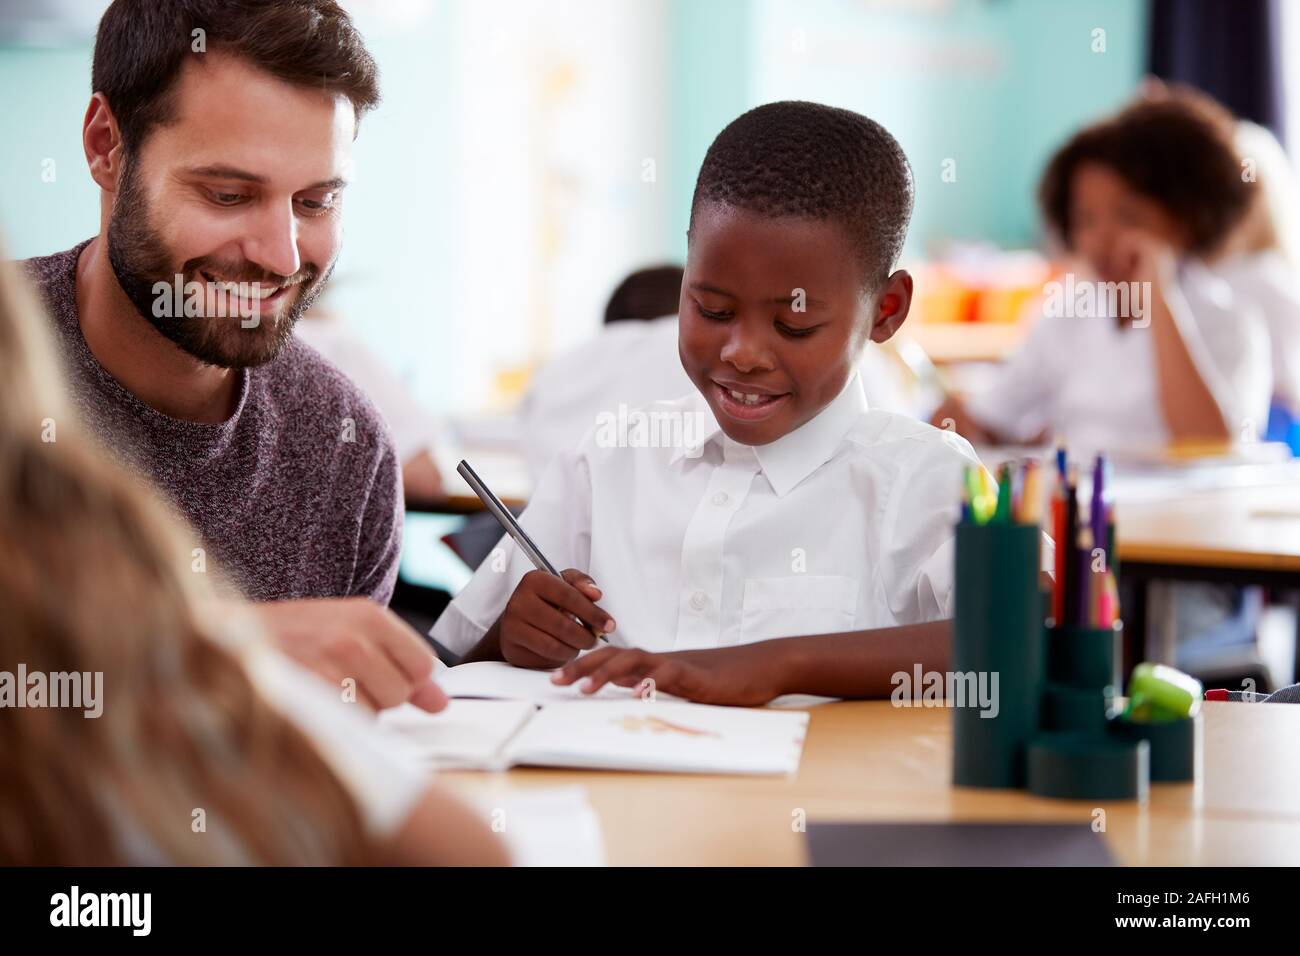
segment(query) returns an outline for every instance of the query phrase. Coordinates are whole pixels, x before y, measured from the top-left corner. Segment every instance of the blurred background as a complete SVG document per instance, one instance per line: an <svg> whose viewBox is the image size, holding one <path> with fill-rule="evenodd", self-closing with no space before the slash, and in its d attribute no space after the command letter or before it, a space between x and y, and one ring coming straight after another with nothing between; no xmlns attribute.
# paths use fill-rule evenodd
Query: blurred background
<svg viewBox="0 0 1300 956"><path fill-rule="evenodd" d="M1047 158L1072 132L1133 100L1154 77L1195 86L1268 131L1286 149L1262 181L1292 182L1300 117L1300 0L376 0L344 0L380 66L384 103L362 123L345 213L346 239L331 288L300 332L371 394L396 432L410 506L396 608L425 629L500 535L493 521L463 517L477 505L453 467L465 455L507 501L522 505L547 457L591 427L593 410L686 393L672 320L604 326L613 292L636 269L684 263L690 200L698 167L714 135L744 110L776 99L808 99L856 110L884 124L902 143L916 174L916 209L902 265L917 275L917 297L903 334L864 357L872 403L927 418L946 388L976 388L1020 342L1036 317L1032 302L1059 265L1045 239L1033 196ZM98 195L86 169L79 135L88 97L93 35L105 0L0 0L0 224L10 255L19 258L65 250L98 229ZM630 318L650 319L675 310L677 279L664 269L653 282L614 297ZM1270 667L1235 659L1219 669L1226 674L1294 674L1297 628L1293 614L1280 625ZM1296 250L1294 197L1274 211ZM1291 422L1274 449L1300 448L1300 427ZM1205 672L1169 649L1154 656Z"/></svg>
<svg viewBox="0 0 1300 956"><path fill-rule="evenodd" d="M328 305L435 414L460 415L513 409L537 365L598 331L607 298L621 278L643 265L682 261L693 180L711 137L744 109L776 99L811 99L860 111L883 123L901 141L917 172L917 205L905 263L928 277L913 332L924 340L933 359L996 357L1016 339L1013 319L1022 286L1042 283L1034 257L1001 255L1041 247L1032 193L1046 156L1076 127L1123 104L1151 71L1194 82L1282 137L1300 127L1295 77L1286 72L1300 57L1300 10L1292 3L1166 3L1124 0L485 0L347 0L382 70L384 103L362 126L346 214L347 238ZM97 200L79 145L94 29L105 3L94 0L4 0L0 5L0 138L0 218L11 256L24 257L67 248L97 230ZM953 321L994 320L989 327L950 329ZM1238 9L1228 30L1221 19L1227 7Z"/></svg>

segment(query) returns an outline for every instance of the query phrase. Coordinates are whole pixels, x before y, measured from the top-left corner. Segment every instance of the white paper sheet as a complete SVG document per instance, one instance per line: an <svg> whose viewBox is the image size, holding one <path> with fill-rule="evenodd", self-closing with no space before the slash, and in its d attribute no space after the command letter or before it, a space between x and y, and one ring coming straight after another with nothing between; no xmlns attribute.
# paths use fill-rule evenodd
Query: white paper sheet
<svg viewBox="0 0 1300 956"><path fill-rule="evenodd" d="M418 759L440 769L502 769L505 765L505 745L537 710L529 701L454 699L443 712L432 714L408 704L384 711L379 718L380 728L401 738Z"/></svg>
<svg viewBox="0 0 1300 956"><path fill-rule="evenodd" d="M505 841L515 866L604 866L606 862L602 832L598 817L588 799L586 789L578 786L508 791L497 794L476 794L468 799L489 824Z"/></svg>
<svg viewBox="0 0 1300 956"><path fill-rule="evenodd" d="M640 700L636 690L607 684L593 695L583 694L580 689L581 682L563 687L550 682L553 671L535 670L516 667L503 662L484 661L468 663L440 670L435 675L435 680L451 698L467 698L527 700L540 705L581 700ZM658 700L680 700L673 695L655 694Z"/></svg>
<svg viewBox="0 0 1300 956"><path fill-rule="evenodd" d="M548 673L484 661L440 671L438 681L453 698L446 710L434 716L407 704L383 713L379 724L402 737L421 759L438 768L491 770L526 765L629 771L732 774L793 774L798 768L809 714L802 711L699 705L660 695L653 700L642 699L626 688L607 688L589 698L572 688L551 685Z"/></svg>
<svg viewBox="0 0 1300 956"><path fill-rule="evenodd" d="M807 712L719 707L679 702L628 700L596 700L581 702L555 703L541 709L506 747L510 764L637 771L732 774L791 774L797 771L808 721Z"/></svg>

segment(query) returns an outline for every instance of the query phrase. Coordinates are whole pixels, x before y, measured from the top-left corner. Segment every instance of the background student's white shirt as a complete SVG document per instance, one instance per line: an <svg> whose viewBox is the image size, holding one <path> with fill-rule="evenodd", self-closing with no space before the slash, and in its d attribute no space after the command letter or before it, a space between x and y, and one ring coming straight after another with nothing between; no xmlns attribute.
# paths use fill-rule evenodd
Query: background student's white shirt
<svg viewBox="0 0 1300 956"><path fill-rule="evenodd" d="M1228 282L1237 298L1253 303L1257 307L1267 326L1271 348L1274 394L1292 412L1300 410L1300 271L1277 250L1240 254L1215 263L1213 270Z"/></svg>
<svg viewBox="0 0 1300 956"><path fill-rule="evenodd" d="M593 429L576 449L555 457L520 521L553 565L587 570L605 594L600 603L618 622L610 643L658 651L719 647L773 638L863 629L941 619L951 614L953 526L958 516L961 466L979 462L966 440L904 416L869 409L856 374L840 395L810 422L768 446L748 447L726 438L699 393L644 409L664 417L698 415L703 426L691 447L602 447L601 433ZM505 538L435 625L431 636L459 654L468 651L500 614L521 577L532 568L511 539Z"/></svg>
<svg viewBox="0 0 1300 956"><path fill-rule="evenodd" d="M682 366L678 348L678 319L673 315L647 321L626 320L608 324L590 339L550 360L535 372L520 408L522 445L529 472L536 481L557 452L575 447L604 411L617 415L620 403L632 410L652 402L675 399L695 389ZM858 367L870 406L911 415L917 411L905 394L899 369L875 344L868 343Z"/></svg>
<svg viewBox="0 0 1300 956"><path fill-rule="evenodd" d="M347 326L342 319L326 314L300 320L295 327L295 334L348 376L377 406L393 434L400 463L406 463L422 451L434 449L441 427L439 420L421 404L412 391L364 340Z"/></svg>
<svg viewBox="0 0 1300 956"><path fill-rule="evenodd" d="M1031 442L1046 430L1049 438L1062 438L1082 455L1125 447L1167 444L1169 436L1159 400L1154 338L1149 328L1118 328L1113 317L1044 316L1038 320L1024 343L1000 371L991 388L970 397L967 408L976 419L1015 442ZM1235 295L1226 282L1199 263L1188 260L1179 267L1177 285L1186 304L1180 331L1238 438L1255 439L1266 426L1272 379L1268 335L1257 307Z"/></svg>
<svg viewBox="0 0 1300 956"><path fill-rule="evenodd" d="M676 315L646 321L626 320L608 324L588 340L554 357L535 371L519 411L521 443L529 473L537 481L557 452L575 447L603 411L616 414L621 403L631 410L656 401L675 398L694 389L682 366L678 353L678 331Z"/></svg>

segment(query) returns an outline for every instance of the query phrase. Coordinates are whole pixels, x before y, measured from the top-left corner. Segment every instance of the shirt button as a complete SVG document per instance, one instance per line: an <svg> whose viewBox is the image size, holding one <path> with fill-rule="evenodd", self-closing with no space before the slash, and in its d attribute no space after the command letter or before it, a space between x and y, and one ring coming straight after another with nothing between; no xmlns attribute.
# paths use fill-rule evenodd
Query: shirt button
<svg viewBox="0 0 1300 956"><path fill-rule="evenodd" d="M702 591L697 591L691 596L690 603L695 610L702 610L708 603L708 597L706 593Z"/></svg>
<svg viewBox="0 0 1300 956"><path fill-rule="evenodd" d="M729 499L729 495L724 492L718 492L713 496L712 501L716 506L722 506L728 503Z"/></svg>

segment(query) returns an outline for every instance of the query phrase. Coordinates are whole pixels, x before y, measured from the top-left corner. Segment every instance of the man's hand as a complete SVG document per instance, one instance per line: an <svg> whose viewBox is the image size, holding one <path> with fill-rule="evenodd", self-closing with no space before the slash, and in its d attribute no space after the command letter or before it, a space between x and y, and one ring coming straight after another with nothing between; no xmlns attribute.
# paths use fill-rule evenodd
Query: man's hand
<svg viewBox="0 0 1300 956"><path fill-rule="evenodd" d="M663 653L652 653L636 649L603 648L572 661L552 676L553 683L569 685L581 680L580 691L593 694L608 682L622 687L639 688L647 681L652 681L654 690L700 703L745 706L763 705L782 694L779 653L786 648L774 646L785 642L773 641L724 648Z"/></svg>
<svg viewBox="0 0 1300 956"><path fill-rule="evenodd" d="M604 635L614 630L615 620L594 604L603 594L587 574L567 568L560 578L539 570L530 571L520 580L497 624L501 657L513 665L530 668L553 668L573 659L580 651L593 647L598 640L591 629Z"/></svg>
<svg viewBox="0 0 1300 956"><path fill-rule="evenodd" d="M363 597L336 599L300 599L251 605L251 609L282 651L294 660L342 688L345 679L354 679L358 699L373 710L386 709L407 701L431 713L447 707L447 695L432 681L434 654L427 644L395 614Z"/></svg>

